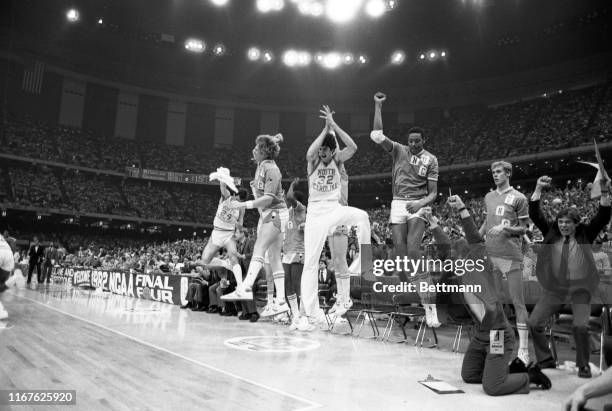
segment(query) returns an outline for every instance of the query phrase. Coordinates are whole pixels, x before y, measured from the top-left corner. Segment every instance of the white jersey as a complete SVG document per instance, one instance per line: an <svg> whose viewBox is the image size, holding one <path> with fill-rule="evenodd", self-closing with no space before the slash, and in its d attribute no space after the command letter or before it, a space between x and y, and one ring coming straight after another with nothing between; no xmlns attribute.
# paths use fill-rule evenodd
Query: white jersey
<svg viewBox="0 0 612 411"><path fill-rule="evenodd" d="M332 159L326 166L321 160L309 177L309 202L333 201L340 202L342 197L342 192L341 173L335 159Z"/></svg>
<svg viewBox="0 0 612 411"><path fill-rule="evenodd" d="M239 209L234 209L230 207L231 197L226 198L225 201L222 197L220 200L213 224L215 229L225 231L234 231L239 217L240 212Z"/></svg>
<svg viewBox="0 0 612 411"><path fill-rule="evenodd" d="M7 249L12 252L11 246L9 244L5 238L1 235L0 236L0 249Z"/></svg>

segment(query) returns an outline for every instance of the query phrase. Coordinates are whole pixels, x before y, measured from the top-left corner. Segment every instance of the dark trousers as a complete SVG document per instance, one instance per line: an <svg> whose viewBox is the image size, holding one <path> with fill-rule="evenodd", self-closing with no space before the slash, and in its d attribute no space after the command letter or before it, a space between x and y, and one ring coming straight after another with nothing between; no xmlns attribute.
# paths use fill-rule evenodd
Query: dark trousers
<svg viewBox="0 0 612 411"><path fill-rule="evenodd" d="M303 268L303 264L297 263L293 263L291 264L283 264L285 275L285 295L288 297L292 295L296 295L299 298L301 294L301 279Z"/></svg>
<svg viewBox="0 0 612 411"><path fill-rule="evenodd" d="M209 299L208 286L197 283L193 283L189 285L189 287L186 296L186 300L192 303L192 305L198 304L200 307L209 305Z"/></svg>
<svg viewBox="0 0 612 411"><path fill-rule="evenodd" d="M568 298L566 294L555 293L545 290L541 298L537 303L528 320L528 324L533 340L537 362L552 358L552 353L548 345L545 333L545 326L548 320L555 314L560 311ZM588 327L588 323L591 311L590 300L590 293L584 289L570 294L569 299L571 303L573 318L573 325L572 329L575 340L576 348L576 365L579 367L588 366L589 362L590 350Z"/></svg>
<svg viewBox="0 0 612 411"><path fill-rule="evenodd" d="M514 345L514 331L507 323L504 333L504 354L491 354L489 351L489 330L475 330L475 333L471 340L464 357L461 371L462 379L467 383L482 383L485 393L492 396L496 396L512 394L525 394L529 392L529 377L527 373L523 373L509 374L508 364L512 357Z"/></svg>
<svg viewBox="0 0 612 411"><path fill-rule="evenodd" d="M46 261L43 266L42 280L47 282L48 283L50 282L52 270L52 265L51 261Z"/></svg>
<svg viewBox="0 0 612 411"><path fill-rule="evenodd" d="M35 263L30 263L29 265L27 283L31 283L31 277L34 270L34 268L36 268L37 274L37 279L40 284L42 282L41 273L41 264L42 263L39 262Z"/></svg>
<svg viewBox="0 0 612 411"><path fill-rule="evenodd" d="M248 314L257 313L257 311L256 304L254 300L243 300L241 301L240 302L242 311L244 314Z"/></svg>

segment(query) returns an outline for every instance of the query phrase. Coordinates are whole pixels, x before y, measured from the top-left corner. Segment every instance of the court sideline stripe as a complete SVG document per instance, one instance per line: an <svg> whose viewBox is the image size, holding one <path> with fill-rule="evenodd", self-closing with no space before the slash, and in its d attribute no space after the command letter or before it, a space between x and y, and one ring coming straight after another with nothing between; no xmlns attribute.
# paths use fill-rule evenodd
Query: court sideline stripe
<svg viewBox="0 0 612 411"><path fill-rule="evenodd" d="M297 408L293 411L305 411L317 409L323 406L320 404L286 392L276 388L267 386L258 382L237 375L222 369L216 367L191 358L145 341L138 338L110 328L95 322L64 311L27 297L11 293L13 296L31 301L53 311L66 315L73 318L90 324L138 343L163 352L200 366L236 379L256 386L310 405L302 408Z"/></svg>

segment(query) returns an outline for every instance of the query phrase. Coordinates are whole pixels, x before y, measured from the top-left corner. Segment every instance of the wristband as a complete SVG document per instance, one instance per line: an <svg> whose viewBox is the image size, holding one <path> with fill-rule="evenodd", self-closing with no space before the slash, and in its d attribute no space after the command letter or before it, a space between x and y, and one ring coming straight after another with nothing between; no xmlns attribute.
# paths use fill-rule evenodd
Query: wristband
<svg viewBox="0 0 612 411"><path fill-rule="evenodd" d="M251 200L246 202L246 209L252 209L254 208L253 204L253 200Z"/></svg>

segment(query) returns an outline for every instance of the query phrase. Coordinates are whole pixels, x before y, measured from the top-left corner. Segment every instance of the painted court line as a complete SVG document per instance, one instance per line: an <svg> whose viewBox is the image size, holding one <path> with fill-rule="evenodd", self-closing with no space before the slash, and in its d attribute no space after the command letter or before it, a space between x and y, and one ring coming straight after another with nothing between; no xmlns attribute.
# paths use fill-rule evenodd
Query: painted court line
<svg viewBox="0 0 612 411"><path fill-rule="evenodd" d="M95 322L64 311L30 298L11 293L16 297L30 301L57 312L98 327L131 340L138 343L163 352L213 371L221 373L230 377L256 386L267 390L293 399L310 405L302 408L296 408L295 411L306 411L321 408L321 404L303 398L286 392L237 375L227 371L180 354L150 343L140 339L110 328Z"/></svg>

